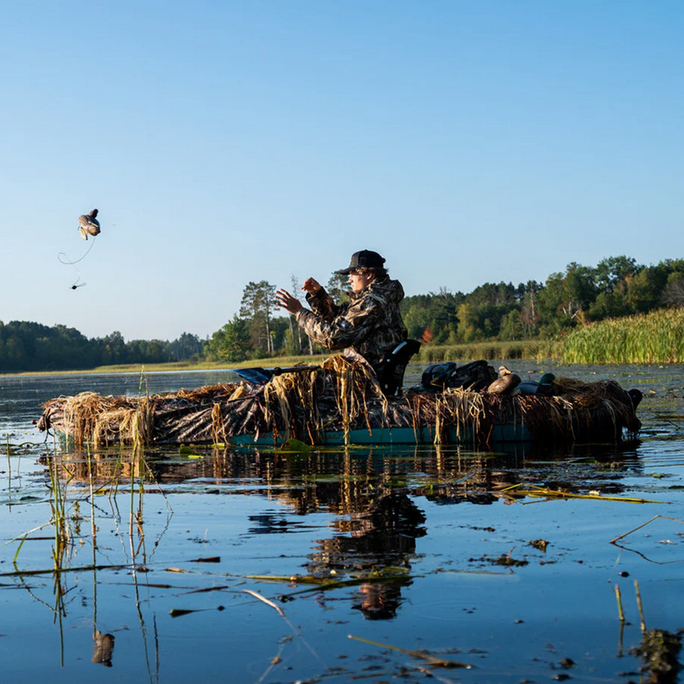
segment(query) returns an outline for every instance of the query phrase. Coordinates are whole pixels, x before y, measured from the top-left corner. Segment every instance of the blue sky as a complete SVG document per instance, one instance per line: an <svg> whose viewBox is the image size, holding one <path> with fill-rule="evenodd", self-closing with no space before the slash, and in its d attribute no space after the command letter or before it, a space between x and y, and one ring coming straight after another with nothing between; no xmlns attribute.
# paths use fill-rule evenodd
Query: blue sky
<svg viewBox="0 0 684 684"><path fill-rule="evenodd" d="M251 280L289 287L292 276L327 281L332 271L347 265L351 252L366 248L381 252L409 295L447 289L466 292L485 282L543 280L573 261L592 266L605 257L626 254L645 264L684 257L684 40L684 2L615 0L569 1L317 0L54 2L26 0L5 3L0 28L0 224L3 250L0 319L68 325L93 338L118 330L127 338L175 338L183 332L209 336L238 311L243 288ZM79 266L82 288L70 289L80 274L57 260L61 251L76 261L89 246L78 236L76 218L97 206L103 231Z"/></svg>

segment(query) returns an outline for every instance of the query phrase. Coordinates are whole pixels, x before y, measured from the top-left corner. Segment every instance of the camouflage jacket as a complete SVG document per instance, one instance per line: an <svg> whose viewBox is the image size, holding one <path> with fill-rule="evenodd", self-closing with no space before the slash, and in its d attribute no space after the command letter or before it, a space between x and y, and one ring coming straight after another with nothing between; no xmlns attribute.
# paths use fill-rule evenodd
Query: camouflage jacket
<svg viewBox="0 0 684 684"><path fill-rule="evenodd" d="M362 355L376 371L385 354L407 338L407 330L400 315L399 304L404 296L403 288L399 282L386 277L379 281L373 281L363 292L351 295L351 302L337 305L323 288L314 294L307 294L307 300L312 310L303 309L297 315L297 323L312 340L332 351L350 348Z"/></svg>

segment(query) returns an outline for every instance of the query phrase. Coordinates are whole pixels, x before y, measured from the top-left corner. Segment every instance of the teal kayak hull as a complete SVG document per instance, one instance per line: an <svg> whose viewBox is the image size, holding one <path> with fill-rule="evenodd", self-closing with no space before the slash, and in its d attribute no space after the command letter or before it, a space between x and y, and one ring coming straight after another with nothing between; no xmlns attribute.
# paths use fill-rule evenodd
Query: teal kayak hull
<svg viewBox="0 0 684 684"><path fill-rule="evenodd" d="M360 445L435 444L435 434L433 430L425 428L415 430L409 427L393 428L351 429L345 437L344 431L325 432L321 446ZM531 442L535 439L525 425L495 425L486 442L491 443L504 443ZM239 435L231 438L229 444L239 446L271 446L285 443L289 437L286 433L275 436L271 432L258 435ZM455 429L449 429L446 442L453 445L464 444L473 444L476 440L472 429L461 430L459 434Z"/></svg>

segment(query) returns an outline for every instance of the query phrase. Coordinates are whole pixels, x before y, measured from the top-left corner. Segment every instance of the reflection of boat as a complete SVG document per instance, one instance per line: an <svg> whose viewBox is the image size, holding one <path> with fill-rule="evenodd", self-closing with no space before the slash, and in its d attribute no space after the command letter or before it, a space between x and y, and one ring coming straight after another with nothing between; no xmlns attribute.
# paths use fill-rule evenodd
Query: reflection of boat
<svg viewBox="0 0 684 684"><path fill-rule="evenodd" d="M618 442L625 432L633 436L641 428L631 396L614 381L587 383L561 378L557 379L553 396L527 395L510 396L450 387L442 391L408 390L403 396L385 397L371 373L350 362L335 356L319 369L280 374L265 384L245 382L223 384L146 397L104 397L90 392L48 400L38 425L41 430L53 429L71 440L77 447L89 442L95 446L118 443L141 444L219 443L241 445L280 444L292 438L311 445L432 443L479 444L534 441L543 442Z"/></svg>

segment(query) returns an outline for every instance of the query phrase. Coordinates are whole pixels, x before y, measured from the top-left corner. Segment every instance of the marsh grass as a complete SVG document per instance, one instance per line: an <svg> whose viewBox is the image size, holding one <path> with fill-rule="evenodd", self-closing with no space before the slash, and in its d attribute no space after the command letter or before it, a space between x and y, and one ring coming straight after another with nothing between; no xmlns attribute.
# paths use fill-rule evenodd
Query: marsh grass
<svg viewBox="0 0 684 684"><path fill-rule="evenodd" d="M572 364L639 363L684 363L684 308L658 310L651 313L602 321L579 328L567 335L562 343L561 362Z"/></svg>
<svg viewBox="0 0 684 684"><path fill-rule="evenodd" d="M428 363L436 363L450 361L496 360L503 359L524 359L537 360L553 358L559 354L559 343L547 340L495 341L490 341L456 345L422 345L417 360Z"/></svg>

